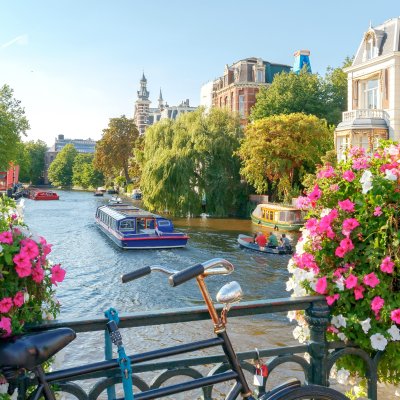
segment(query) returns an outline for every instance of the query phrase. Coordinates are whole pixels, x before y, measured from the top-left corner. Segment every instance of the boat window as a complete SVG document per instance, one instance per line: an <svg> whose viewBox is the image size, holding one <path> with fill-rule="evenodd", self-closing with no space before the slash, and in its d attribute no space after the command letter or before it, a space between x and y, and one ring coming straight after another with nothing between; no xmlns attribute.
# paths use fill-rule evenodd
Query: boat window
<svg viewBox="0 0 400 400"><path fill-rule="evenodd" d="M158 226L161 227L170 226L170 221L160 221L159 219L158 224Z"/></svg>
<svg viewBox="0 0 400 400"><path fill-rule="evenodd" d="M263 218L270 221L274 221L274 211L269 210L267 209L263 209Z"/></svg>
<svg viewBox="0 0 400 400"><path fill-rule="evenodd" d="M120 230L135 230L135 221L133 220L124 220L120 222Z"/></svg>
<svg viewBox="0 0 400 400"><path fill-rule="evenodd" d="M137 222L138 229L145 229L146 220L143 218L139 218L138 217Z"/></svg>

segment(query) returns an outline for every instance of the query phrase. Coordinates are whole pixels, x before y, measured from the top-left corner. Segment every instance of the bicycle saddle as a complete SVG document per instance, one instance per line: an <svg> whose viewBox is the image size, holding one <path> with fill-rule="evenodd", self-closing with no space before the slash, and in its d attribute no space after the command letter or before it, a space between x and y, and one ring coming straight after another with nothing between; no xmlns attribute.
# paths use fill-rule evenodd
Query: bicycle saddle
<svg viewBox="0 0 400 400"><path fill-rule="evenodd" d="M0 340L0 369L3 367L13 367L31 369L41 364L58 352L77 337L75 333L71 328L59 328L52 330L19 336L8 339Z"/></svg>

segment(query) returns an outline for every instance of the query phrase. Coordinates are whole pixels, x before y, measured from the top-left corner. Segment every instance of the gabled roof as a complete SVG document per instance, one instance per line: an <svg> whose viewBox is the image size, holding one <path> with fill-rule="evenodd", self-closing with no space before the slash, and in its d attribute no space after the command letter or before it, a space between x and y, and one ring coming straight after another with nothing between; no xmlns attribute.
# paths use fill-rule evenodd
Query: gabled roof
<svg viewBox="0 0 400 400"><path fill-rule="evenodd" d="M400 51L400 17L396 17L398 18L393 18L376 27L370 27L364 34L359 47L355 56L352 66L357 66L364 63L366 60L364 59L365 41L368 36L371 35L375 36L376 40L376 45L378 49L377 57L386 55L390 54L394 52Z"/></svg>

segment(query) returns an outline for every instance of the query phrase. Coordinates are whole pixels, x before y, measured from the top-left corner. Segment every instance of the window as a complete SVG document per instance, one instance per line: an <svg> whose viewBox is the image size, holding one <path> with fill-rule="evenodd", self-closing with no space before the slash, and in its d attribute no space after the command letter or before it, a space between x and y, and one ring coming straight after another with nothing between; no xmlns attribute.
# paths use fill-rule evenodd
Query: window
<svg viewBox="0 0 400 400"><path fill-rule="evenodd" d="M245 115L244 99L244 95L239 95L239 110L238 110L241 117L244 117Z"/></svg>
<svg viewBox="0 0 400 400"><path fill-rule="evenodd" d="M346 155L345 153L349 146L349 138L346 134L346 136L338 136L337 139L337 147L336 145L338 159L339 161L344 160L346 159Z"/></svg>
<svg viewBox="0 0 400 400"><path fill-rule="evenodd" d="M379 105L378 106L379 100L379 95L378 90L379 84L378 79L374 79L362 83L363 99L363 108L370 109L377 109Z"/></svg>
<svg viewBox="0 0 400 400"><path fill-rule="evenodd" d="M374 40L372 36L371 36L367 39L366 44L366 59L369 60L373 58L374 56Z"/></svg>
<svg viewBox="0 0 400 400"><path fill-rule="evenodd" d="M130 230L134 230L135 228L134 220L124 220L120 222L120 230L123 231Z"/></svg>
<svg viewBox="0 0 400 400"><path fill-rule="evenodd" d="M364 133L362 134L355 135L353 136L352 145L353 147L357 147L365 149L367 152L369 149L369 142L368 133Z"/></svg>
<svg viewBox="0 0 400 400"><path fill-rule="evenodd" d="M257 70L257 82L263 82L263 71L261 70Z"/></svg>

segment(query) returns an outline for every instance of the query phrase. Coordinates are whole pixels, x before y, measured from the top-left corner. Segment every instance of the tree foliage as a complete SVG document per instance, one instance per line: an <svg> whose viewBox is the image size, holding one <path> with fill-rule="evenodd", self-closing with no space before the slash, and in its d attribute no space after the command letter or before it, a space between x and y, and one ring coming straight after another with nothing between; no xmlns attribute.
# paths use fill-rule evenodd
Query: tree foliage
<svg viewBox="0 0 400 400"><path fill-rule="evenodd" d="M9 162L15 162L20 150L16 144L21 140L21 134L25 134L25 130L29 129L29 124L24 114L24 110L21 106L19 100L14 99L13 94L13 90L7 85L0 88L0 170L9 168L8 167Z"/></svg>
<svg viewBox="0 0 400 400"><path fill-rule="evenodd" d="M103 172L108 177L113 177L117 176L122 172L124 175L127 182L130 182L129 169L129 162L133 155L134 144L138 138L139 134L133 119L129 119L123 115L119 118L111 118L108 127L104 129L102 138L96 145L94 164L95 168Z"/></svg>
<svg viewBox="0 0 400 400"><path fill-rule="evenodd" d="M76 155L73 165L73 174L72 183L76 186L78 186L84 189L90 188L94 188L100 186L104 184L104 176L101 171L95 169L93 162L94 158L93 154L82 153Z"/></svg>
<svg viewBox="0 0 400 400"><path fill-rule="evenodd" d="M48 178L51 183L55 186L68 187L72 186L73 173L73 169L74 161L78 153L74 146L71 144L67 144L57 155L56 157L50 165L48 171Z"/></svg>
<svg viewBox="0 0 400 400"><path fill-rule="evenodd" d="M244 139L238 152L243 162L241 172L248 182L254 186L258 194L267 192L275 198L288 198L293 187L300 184L302 175L307 172L313 172L323 155L333 147L333 132L327 125L326 121L319 119L315 116L301 113L295 113L287 115L283 114L257 120L247 126Z"/></svg>
<svg viewBox="0 0 400 400"><path fill-rule="evenodd" d="M316 74L310 74L304 68L299 74L283 72L275 76L271 85L267 88L261 88L257 96L257 101L252 109L250 119L253 121L274 115L296 113L303 113L316 116L319 118L325 118L329 124L337 125L341 120L341 113L346 110L347 104L347 77L342 68L349 65L351 59L346 58L343 67L335 68L329 67L326 76L323 78Z"/></svg>
<svg viewBox="0 0 400 400"><path fill-rule="evenodd" d="M169 120L163 120L147 129L145 137L144 148L141 159L142 169L141 188L143 192L145 205L152 210L167 210L174 215L199 214L202 210L202 199L206 199L206 210L214 216L224 216L230 213L238 204L242 187L239 174L240 160L232 154L238 149L242 132L238 118L223 110L213 109L208 115L204 114L204 110L200 109L194 112L183 115L175 121Z"/></svg>
<svg viewBox="0 0 400 400"><path fill-rule="evenodd" d="M45 154L47 150L47 146L46 143L40 140L35 141L30 141L22 144L21 154L18 158L18 163L20 166L20 180L23 182L30 182L33 184L41 184L43 180L45 165Z"/></svg>

